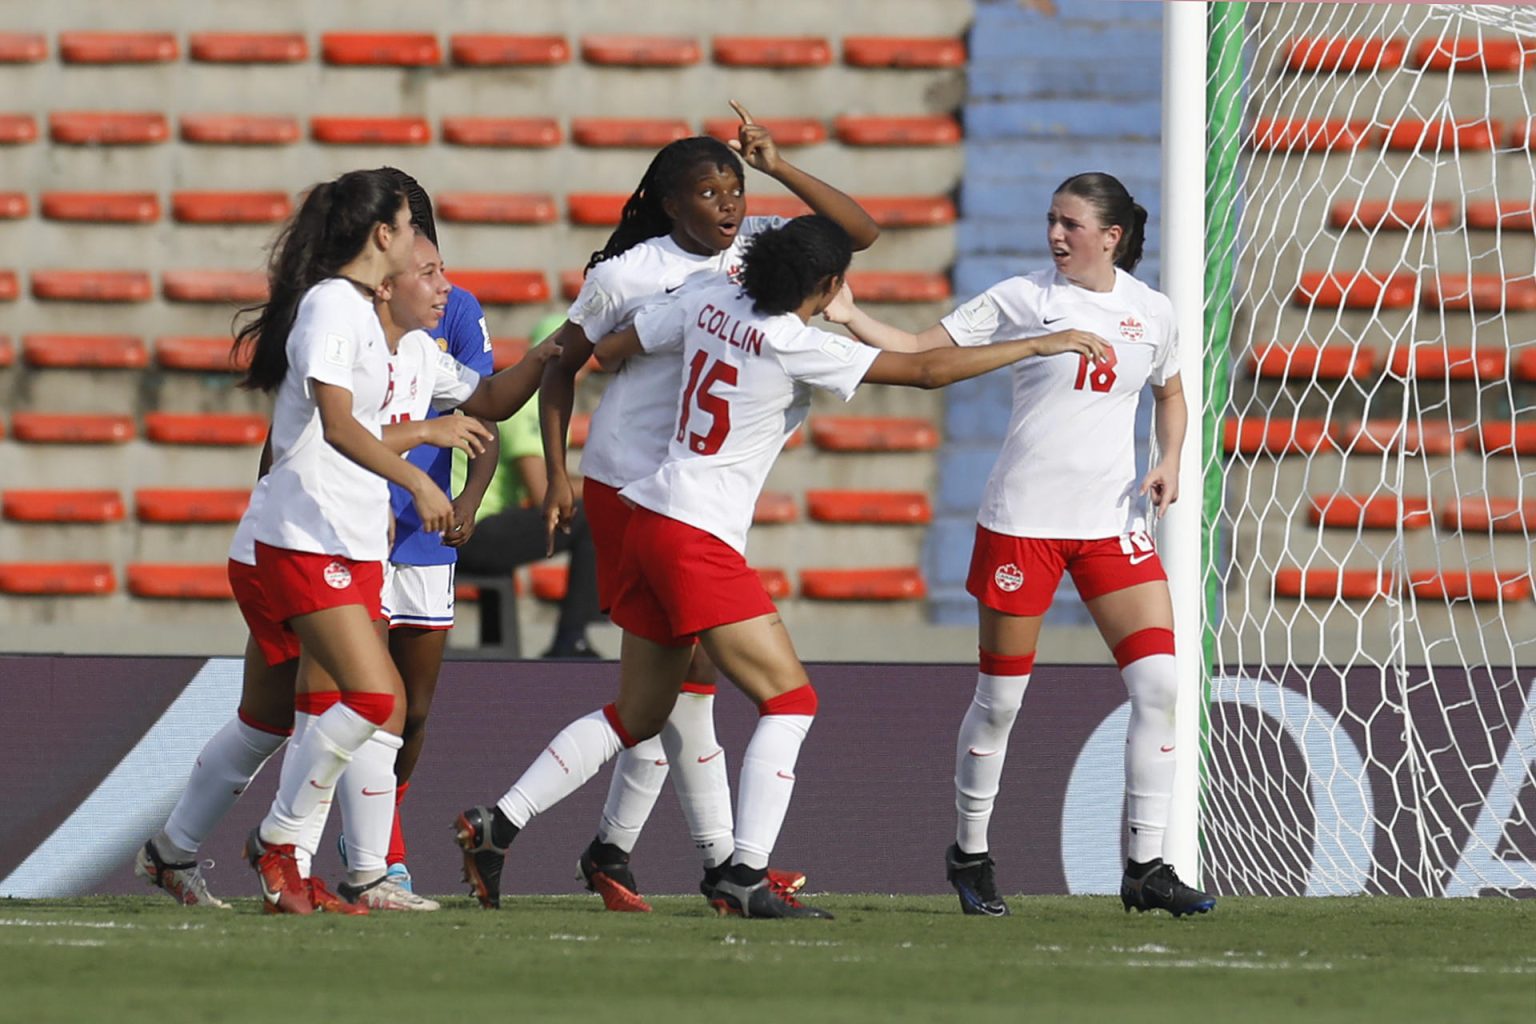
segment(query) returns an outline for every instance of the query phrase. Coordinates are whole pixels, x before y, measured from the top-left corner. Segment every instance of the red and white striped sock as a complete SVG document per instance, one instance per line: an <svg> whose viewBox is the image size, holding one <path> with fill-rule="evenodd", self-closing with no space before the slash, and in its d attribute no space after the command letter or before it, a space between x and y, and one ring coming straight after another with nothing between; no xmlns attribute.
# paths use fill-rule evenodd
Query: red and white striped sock
<svg viewBox="0 0 1536 1024"><path fill-rule="evenodd" d="M766 868L792 798L798 754L814 718L818 704L816 692L809 683L763 702L759 707L760 716L752 737L744 753L740 778L732 863L759 870Z"/></svg>
<svg viewBox="0 0 1536 1024"><path fill-rule="evenodd" d="M1173 633L1169 629L1149 628L1131 634L1114 647L1114 656L1130 697L1131 712L1127 730L1125 768L1127 818L1129 827L1128 857L1142 863L1161 857L1171 805L1175 771L1177 677Z"/></svg>
<svg viewBox="0 0 1536 1024"><path fill-rule="evenodd" d="M632 850L657 801L660 791L669 774L668 760L660 736L650 738L622 751L617 757L613 776L603 810L597 835L600 842L611 844L627 852Z"/></svg>
<svg viewBox="0 0 1536 1024"><path fill-rule="evenodd" d="M688 829L705 869L728 863L735 849L730 788L724 752L717 739L714 724L714 688L710 685L708 692L685 685L660 737L673 768L673 782Z"/></svg>
<svg viewBox="0 0 1536 1024"><path fill-rule="evenodd" d="M259 835L266 843L281 844L296 843L310 813L316 809L324 795L333 787L350 760L389 715L394 699L388 694L363 694L343 693L341 701L311 722L302 739L289 751L294 770L281 779L272 807L260 827Z"/></svg>
<svg viewBox="0 0 1536 1024"><path fill-rule="evenodd" d="M956 842L961 852L977 854L988 852L988 829L1003 772L1009 736L1031 677L1035 655L1005 656L982 650L976 689L958 732L955 763L955 784L957 819Z"/></svg>
<svg viewBox="0 0 1536 1024"><path fill-rule="evenodd" d="M162 856L170 862L184 862L192 859L219 821L225 816L269 758L288 740L291 730L278 728L238 715L211 737L199 753L185 788L154 844Z"/></svg>
<svg viewBox="0 0 1536 1024"><path fill-rule="evenodd" d="M348 879L352 884L365 884L381 876L387 868L386 857L395 808L396 780L394 772L396 758L403 743L401 738L380 728L354 754L337 783L336 796L342 815L342 828L346 843Z"/></svg>
<svg viewBox="0 0 1536 1024"><path fill-rule="evenodd" d="M522 828L535 816L555 805L590 779L623 748L636 745L625 733L613 704L609 705L569 724L555 737L496 804L515 826Z"/></svg>

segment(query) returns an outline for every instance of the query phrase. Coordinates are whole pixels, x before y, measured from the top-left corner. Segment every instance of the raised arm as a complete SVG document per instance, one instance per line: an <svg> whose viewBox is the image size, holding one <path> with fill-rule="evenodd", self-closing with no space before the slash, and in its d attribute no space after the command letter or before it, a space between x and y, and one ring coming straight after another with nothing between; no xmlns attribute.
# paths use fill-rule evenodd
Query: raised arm
<svg viewBox="0 0 1536 1024"><path fill-rule="evenodd" d="M1103 340L1087 332L1070 330L1032 338L971 347L950 346L915 353L882 351L874 360L863 379L868 382L933 389L978 376L1029 357L1073 353L1098 361L1107 358L1108 346Z"/></svg>
<svg viewBox="0 0 1536 1024"><path fill-rule="evenodd" d="M386 424L381 428L381 443L397 456L421 445L462 450L472 458L479 456L495 438L496 433L474 418L445 415L425 420Z"/></svg>
<svg viewBox="0 0 1536 1024"><path fill-rule="evenodd" d="M345 388L311 379L325 441L354 463L400 486L410 493L419 513L424 532L439 532L452 524L452 508L449 500L426 473L400 457L371 434L352 414L353 394Z"/></svg>
<svg viewBox="0 0 1536 1024"><path fill-rule="evenodd" d="M942 324L936 324L917 334L912 333L874 319L857 306L851 291L845 283L838 295L822 314L827 321L844 326L860 341L888 352L918 352L954 346L954 341Z"/></svg>

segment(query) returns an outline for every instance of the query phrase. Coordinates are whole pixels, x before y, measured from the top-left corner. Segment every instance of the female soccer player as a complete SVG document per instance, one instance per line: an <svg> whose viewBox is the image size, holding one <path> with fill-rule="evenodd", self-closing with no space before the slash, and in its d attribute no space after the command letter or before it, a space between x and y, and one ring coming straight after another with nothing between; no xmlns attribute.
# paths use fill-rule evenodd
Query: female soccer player
<svg viewBox="0 0 1536 1024"><path fill-rule="evenodd" d="M975 695L960 727L956 757L957 837L946 856L947 872L966 914L1001 916L1009 911L997 891L986 832L1001 779L1008 736L1029 682L1042 621L1063 572L1068 572L1118 664L1131 701L1125 765L1130 846L1120 895L1127 910L1167 909L1176 916L1211 910L1216 900L1184 884L1161 856L1174 779L1176 685L1172 609L1165 574L1146 528L1147 503L1159 515L1176 500L1180 453L1188 417L1179 381L1175 327L1169 299L1130 276L1142 255L1146 213L1115 177L1091 172L1070 177L1055 191L1046 219L1053 267L1005 280L916 336L888 329L855 310L846 317L847 327L867 342L916 350L985 345L1067 327L1096 332L1112 343L1108 362L1053 358L1015 365L1012 420L982 500L967 588L980 605L980 671ZM1153 391L1158 462L1138 479L1135 466L1134 421L1138 398L1147 383Z"/></svg>
<svg viewBox="0 0 1536 1024"><path fill-rule="evenodd" d="M1079 331L981 348L890 354L808 326L839 294L851 256L850 237L830 219L812 215L757 234L743 258L741 283L691 289L670 305L648 310L601 355L606 365L617 355L680 349L686 370L666 456L659 469L624 488L621 499L633 504L618 580L613 618L625 631L618 701L568 725L493 808L475 807L459 818L466 872L483 902L497 900L505 850L523 824L574 790L614 754L660 732L672 712L696 636L722 671L759 707L760 718L742 761L732 859L708 895L719 912L752 917L828 917L767 880L768 859L788 807L798 752L816 711L818 700L770 599L744 557L747 533L762 486L783 444L804 419L815 387L849 399L862 381L933 388L987 372L1028 356L1063 351L1099 354L1103 344Z"/></svg>
<svg viewBox="0 0 1536 1024"><path fill-rule="evenodd" d="M671 294L698 275L737 277L744 243L781 220L746 216L743 170L736 153L842 227L861 251L877 239L878 226L850 197L792 165L779 154L769 134L736 102L731 102L742 123L731 147L707 136L676 141L658 152L625 206L617 229L588 263L586 280L557 338L564 351L546 373L540 398L548 482L544 507L551 542L557 527L569 530L576 498L567 470L566 444L575 376L602 337L628 326L640 309ZM713 726L714 669L702 654L696 656L668 729L619 759L597 835L578 861L588 887L600 894L609 910L649 910L639 894L628 859L671 766L679 799L706 873L700 889L707 895L732 854L729 784ZM612 379L593 417L581 464L584 508L596 551L600 608L613 607L629 507L617 497L620 489L656 470L664 456L677 405L676 384L683 370L676 352L635 357ZM803 874L775 872L773 878L793 890L805 882Z"/></svg>

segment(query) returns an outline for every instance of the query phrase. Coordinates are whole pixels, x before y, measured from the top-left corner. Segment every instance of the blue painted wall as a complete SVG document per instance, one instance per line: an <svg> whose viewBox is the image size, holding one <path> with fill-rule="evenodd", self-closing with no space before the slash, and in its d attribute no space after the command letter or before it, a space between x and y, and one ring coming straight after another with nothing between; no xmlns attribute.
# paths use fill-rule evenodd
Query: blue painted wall
<svg viewBox="0 0 1536 1024"><path fill-rule="evenodd" d="M1054 187L1073 173L1099 169L1117 175L1150 213L1147 254L1137 276L1158 281L1162 53L1162 3L1131 0L1057 0L1054 16L1027 10L1014 0L978 0L969 40L968 97L964 113L966 168L960 191L959 253L953 276L957 303L1001 280L1048 264L1044 217ZM1008 421L1011 398L1010 377L1005 371L949 388L935 522L926 539L924 561L935 622L974 623L974 602L964 591L977 504ZM1068 582L1051 614L1055 622L1086 619Z"/></svg>

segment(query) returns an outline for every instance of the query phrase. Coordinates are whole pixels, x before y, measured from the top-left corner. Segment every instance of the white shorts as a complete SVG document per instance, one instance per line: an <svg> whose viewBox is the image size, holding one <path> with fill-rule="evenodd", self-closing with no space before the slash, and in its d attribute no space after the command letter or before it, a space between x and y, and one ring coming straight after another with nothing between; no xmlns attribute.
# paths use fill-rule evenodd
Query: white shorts
<svg viewBox="0 0 1536 1024"><path fill-rule="evenodd" d="M382 596L382 609L392 628L403 626L430 629L451 629L454 623L455 565L409 565L386 563Z"/></svg>

